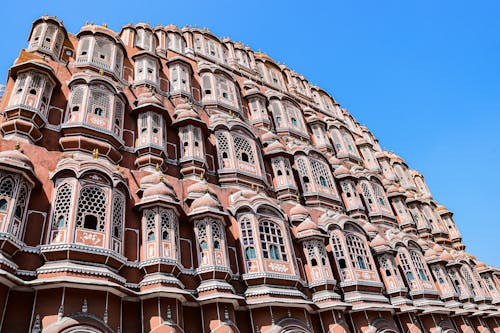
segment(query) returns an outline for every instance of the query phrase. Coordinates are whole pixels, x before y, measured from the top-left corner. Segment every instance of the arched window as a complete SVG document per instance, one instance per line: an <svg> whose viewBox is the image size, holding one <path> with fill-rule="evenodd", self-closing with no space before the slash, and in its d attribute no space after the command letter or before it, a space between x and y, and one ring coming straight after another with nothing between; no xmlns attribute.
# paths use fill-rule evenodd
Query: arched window
<svg viewBox="0 0 500 333"><path fill-rule="evenodd" d="M115 239L122 240L122 234L124 214L125 198L123 194L118 191L113 191L112 222L112 237L117 238Z"/></svg>
<svg viewBox="0 0 500 333"><path fill-rule="evenodd" d="M343 244L340 238L341 236L341 231L337 230L335 230L331 232L331 234L330 241L332 249L333 254L337 262L339 269L343 270L347 268L347 264L345 258L345 253ZM343 279L345 277L342 272L343 271L339 271Z"/></svg>
<svg viewBox="0 0 500 333"><path fill-rule="evenodd" d="M350 259L353 267L364 270L369 269L367 270L372 270L372 266L368 250L366 245L364 241L360 238L354 234L348 233L345 237Z"/></svg>
<svg viewBox="0 0 500 333"><path fill-rule="evenodd" d="M254 236L251 222L249 217L243 217L240 222L241 237L243 248L243 252L245 253L246 259L256 259L256 254L254 242Z"/></svg>
<svg viewBox="0 0 500 333"><path fill-rule="evenodd" d="M234 136L234 143L236 156L239 160L247 163L254 164L255 160L252 146L249 141L249 140L243 137L239 136Z"/></svg>
<svg viewBox="0 0 500 333"><path fill-rule="evenodd" d="M406 250L405 250L401 248L398 251L398 256L400 264L401 267L405 276L410 287L412 282L415 278L413 274L412 269L407 256Z"/></svg>
<svg viewBox="0 0 500 333"><path fill-rule="evenodd" d="M66 227L68 225L68 221L72 200L72 188L69 184L65 183L58 187L56 197L54 203L54 209L52 227L54 229L58 229Z"/></svg>
<svg viewBox="0 0 500 333"><path fill-rule="evenodd" d="M153 241L156 239L156 229L155 216L155 212L152 210L148 210L145 215L146 229L147 240L148 242Z"/></svg>
<svg viewBox="0 0 500 333"><path fill-rule="evenodd" d="M105 232L107 202L105 191L96 186L87 186L81 189L77 207L76 222L76 228L84 228Z"/></svg>
<svg viewBox="0 0 500 333"><path fill-rule="evenodd" d="M263 257L266 259L271 259L278 260L287 261L287 257L285 241L282 235L281 229L277 223L268 220L264 220L259 223L259 234L261 245Z"/></svg>
<svg viewBox="0 0 500 333"><path fill-rule="evenodd" d="M222 266L226 265L226 254L223 230L220 222L208 217L195 222L196 230L196 235L200 248L200 265L210 266L215 265Z"/></svg>
<svg viewBox="0 0 500 333"><path fill-rule="evenodd" d="M410 254L412 262L419 276L420 280L425 281L429 280L426 269L422 261L422 255L418 253L418 252L414 250L410 250Z"/></svg>

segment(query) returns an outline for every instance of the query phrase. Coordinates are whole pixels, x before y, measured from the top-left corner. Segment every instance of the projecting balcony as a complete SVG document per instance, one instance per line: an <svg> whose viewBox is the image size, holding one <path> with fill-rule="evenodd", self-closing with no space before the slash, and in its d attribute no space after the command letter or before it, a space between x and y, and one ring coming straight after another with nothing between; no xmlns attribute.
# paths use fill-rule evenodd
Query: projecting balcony
<svg viewBox="0 0 500 333"><path fill-rule="evenodd" d="M76 57L75 63L75 67L89 67L92 69L97 69L112 75L117 79L121 79L122 75L122 69L121 65L111 63L98 58L99 57L88 57L88 55L82 55Z"/></svg>

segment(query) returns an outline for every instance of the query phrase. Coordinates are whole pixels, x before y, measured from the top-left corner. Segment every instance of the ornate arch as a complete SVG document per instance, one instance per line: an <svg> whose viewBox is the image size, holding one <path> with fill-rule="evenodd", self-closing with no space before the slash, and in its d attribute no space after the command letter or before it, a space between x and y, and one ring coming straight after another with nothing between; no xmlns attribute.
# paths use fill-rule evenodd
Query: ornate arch
<svg viewBox="0 0 500 333"><path fill-rule="evenodd" d="M60 320L46 328L37 332L46 333L114 333L116 332L98 317L92 314L88 313L76 313L71 315L64 317Z"/></svg>

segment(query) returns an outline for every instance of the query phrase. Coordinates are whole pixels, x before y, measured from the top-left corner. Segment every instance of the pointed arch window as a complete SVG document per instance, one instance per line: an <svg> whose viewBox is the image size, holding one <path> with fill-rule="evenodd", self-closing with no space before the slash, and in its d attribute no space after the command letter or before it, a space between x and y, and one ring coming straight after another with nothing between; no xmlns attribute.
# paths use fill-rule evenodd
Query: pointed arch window
<svg viewBox="0 0 500 333"><path fill-rule="evenodd" d="M410 250L410 254L412 262L414 266L418 273L420 280L425 281L429 280L428 273L427 275L427 270L422 261L422 255L418 253L418 252L414 250Z"/></svg>
<svg viewBox="0 0 500 333"><path fill-rule="evenodd" d="M200 266L213 266L211 265L223 266L227 265L225 239L224 231L220 221L208 217L201 220L195 221L197 239L199 244L200 254Z"/></svg>

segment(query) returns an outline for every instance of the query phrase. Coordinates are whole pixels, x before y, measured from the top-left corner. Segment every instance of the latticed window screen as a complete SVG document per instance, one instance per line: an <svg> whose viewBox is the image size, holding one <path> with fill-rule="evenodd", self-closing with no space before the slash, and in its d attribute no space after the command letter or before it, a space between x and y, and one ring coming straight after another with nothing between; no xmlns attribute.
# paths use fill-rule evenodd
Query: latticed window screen
<svg viewBox="0 0 500 333"><path fill-rule="evenodd" d="M214 249L219 249L221 248L222 238L223 240L222 235L221 228L219 223L215 221L211 221L212 240Z"/></svg>
<svg viewBox="0 0 500 333"><path fill-rule="evenodd" d="M308 258L312 266L317 266L320 262L322 266L325 266L327 262L327 256L326 249L323 243L318 240L312 240L303 244L306 249Z"/></svg>
<svg viewBox="0 0 500 333"><path fill-rule="evenodd" d="M182 40L181 36L176 33L169 33L168 36L168 48L169 48L178 52L182 52Z"/></svg>
<svg viewBox="0 0 500 333"><path fill-rule="evenodd" d="M41 47L46 49L50 50L53 42L55 38L55 35L57 31L57 28L53 25L52 24L48 24L45 33L45 35L42 42Z"/></svg>
<svg viewBox="0 0 500 333"><path fill-rule="evenodd" d="M146 240L149 241L154 241L156 238L156 215L154 210L146 210L144 214L145 218L145 230Z"/></svg>
<svg viewBox="0 0 500 333"><path fill-rule="evenodd" d="M305 192L311 191L310 182L311 182L310 177L309 171L304 157L299 157L296 161L299 175Z"/></svg>
<svg viewBox="0 0 500 333"><path fill-rule="evenodd" d="M330 192L335 192L335 188L332 179L331 173L328 167L325 163L314 158L310 158L311 167L315 183L320 186L329 188Z"/></svg>
<svg viewBox="0 0 500 333"><path fill-rule="evenodd" d="M343 129L342 130L342 136L345 143L349 152L350 152L357 155L356 147L353 139L351 135L347 130Z"/></svg>
<svg viewBox="0 0 500 333"><path fill-rule="evenodd" d="M271 102L271 110L274 120L276 128L280 128L284 126L284 121L282 113L281 108L280 102L276 101L272 101L274 102Z"/></svg>
<svg viewBox="0 0 500 333"><path fill-rule="evenodd" d="M114 128L115 134L120 135L122 130L124 114L124 105L122 101L121 100L117 98L115 101L115 111L114 109L115 115Z"/></svg>
<svg viewBox="0 0 500 333"><path fill-rule="evenodd" d="M164 241L171 241L175 246L176 242L176 239L178 232L177 216L174 214L173 210L169 209L160 209L160 215L161 239ZM176 253L175 247L171 253Z"/></svg>
<svg viewBox="0 0 500 333"><path fill-rule="evenodd" d="M106 69L111 69L113 44L110 40L104 37L96 37L95 40L94 51L92 57L92 61L102 67Z"/></svg>
<svg viewBox="0 0 500 333"><path fill-rule="evenodd" d="M223 98L233 103L235 102L234 94L233 93L234 85L232 82L225 78L217 75L216 79L219 97Z"/></svg>
<svg viewBox="0 0 500 333"><path fill-rule="evenodd" d="M41 38L42 32L44 25L37 25L33 32L32 37L30 43L30 48L33 47L37 47L35 46L41 45Z"/></svg>
<svg viewBox="0 0 500 333"><path fill-rule="evenodd" d="M14 186L14 182L11 177L7 177L3 178L0 184L0 197L7 197L11 198L13 196Z"/></svg>
<svg viewBox="0 0 500 333"><path fill-rule="evenodd" d="M398 252L398 256L400 263L402 269L409 283L410 282L414 280L414 278L413 273L406 254L403 250L400 249Z"/></svg>
<svg viewBox="0 0 500 333"><path fill-rule="evenodd" d="M92 113L99 116L105 117L109 117L109 113L111 100L111 93L103 89L96 87L90 87L90 93L89 102L87 106L87 112Z"/></svg>
<svg viewBox="0 0 500 333"><path fill-rule="evenodd" d="M254 243L254 237L253 233L252 224L250 218L246 216L242 218L240 222L241 238L243 246L243 250L245 255L245 259L252 259L256 258L255 248Z"/></svg>
<svg viewBox="0 0 500 333"><path fill-rule="evenodd" d="M105 231L107 201L105 192L100 188L96 186L87 186L81 189L77 207L76 222L76 228L83 228L86 216L90 215L94 216L97 220L97 225L96 230L103 232Z"/></svg>
<svg viewBox="0 0 500 333"><path fill-rule="evenodd" d="M79 42L78 47L77 62L84 62L88 61L90 54L90 46L91 38L92 37L88 36L86 37L82 37Z"/></svg>
<svg viewBox="0 0 500 333"><path fill-rule="evenodd" d="M338 130L337 129L333 129L329 131L334 144L335 149L337 153L341 153L345 152L344 143L342 139Z"/></svg>
<svg viewBox="0 0 500 333"><path fill-rule="evenodd" d="M85 95L86 87L87 86L80 85L79 86L75 86L71 88L71 96L69 104L70 106L70 112L77 112L81 110L83 103L83 96Z"/></svg>
<svg viewBox="0 0 500 333"><path fill-rule="evenodd" d="M19 74L17 77L14 91L15 95L17 95L22 94L22 93L24 90L27 78L27 72L26 72Z"/></svg>
<svg viewBox="0 0 500 333"><path fill-rule="evenodd" d="M54 44L53 52L57 55L59 55L61 49L64 42L64 36L62 32L60 31L58 31L55 38L56 40Z"/></svg>
<svg viewBox="0 0 500 333"><path fill-rule="evenodd" d="M280 228L277 223L268 220L264 220L259 223L259 234L260 238L263 257L267 259L270 259L287 261L287 257L284 238L282 237L282 233Z"/></svg>
<svg viewBox="0 0 500 333"><path fill-rule="evenodd" d="M248 163L253 164L255 163L255 160L252 146L249 141L248 139L239 136L233 135L234 141L234 147L237 159Z"/></svg>
<svg viewBox="0 0 500 333"><path fill-rule="evenodd" d="M24 215L24 211L27 206L28 195L28 191L27 187L23 184L20 189L18 197L16 201L16 206L14 216L18 219L22 219L23 215Z"/></svg>
<svg viewBox="0 0 500 333"><path fill-rule="evenodd" d="M69 215L72 201L72 188L68 183L59 186L54 204L54 209L55 207L53 218L52 226L54 229L65 228L68 224Z"/></svg>
<svg viewBox="0 0 500 333"><path fill-rule="evenodd" d="M122 237L123 224L124 214L125 198L123 194L117 191L114 191L113 194L112 218L112 236L120 240Z"/></svg>
<svg viewBox="0 0 500 333"><path fill-rule="evenodd" d="M467 284L474 295L478 294L476 292L472 274L471 273L468 268L464 264L461 268L461 272L464 279Z"/></svg>
<svg viewBox="0 0 500 333"><path fill-rule="evenodd" d="M225 159L229 158L230 154L229 141L227 137L227 134L222 132L217 132L216 134L218 155L220 159ZM221 163L220 167L224 167L223 163Z"/></svg>
<svg viewBox="0 0 500 333"><path fill-rule="evenodd" d="M346 242L349 253L350 259L353 266L359 269L366 269L371 270L372 268L371 261L365 244L361 238L352 234L346 234Z"/></svg>
<svg viewBox="0 0 500 333"><path fill-rule="evenodd" d="M337 261L341 260L339 259L344 259L345 257L343 246L339 236L335 230L331 234L331 239L332 251Z"/></svg>

